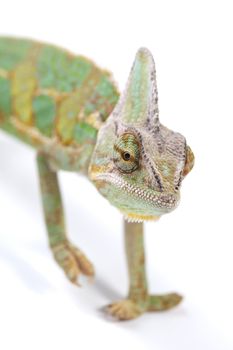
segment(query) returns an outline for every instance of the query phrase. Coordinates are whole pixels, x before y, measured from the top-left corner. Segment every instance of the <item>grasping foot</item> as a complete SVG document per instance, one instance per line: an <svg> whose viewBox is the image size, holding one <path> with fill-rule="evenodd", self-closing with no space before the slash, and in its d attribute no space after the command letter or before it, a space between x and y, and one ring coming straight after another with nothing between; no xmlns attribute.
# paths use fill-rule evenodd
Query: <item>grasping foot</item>
<svg viewBox="0 0 233 350"><path fill-rule="evenodd" d="M55 259L59 265L64 271L69 280L73 283L80 286L78 279L81 274L85 275L89 277L94 277L94 268L92 264L81 251L69 242L65 240L65 242L55 246L52 249Z"/></svg>
<svg viewBox="0 0 233 350"><path fill-rule="evenodd" d="M134 319L138 317L147 311L164 311L172 308L176 306L181 302L182 298L181 296L175 293L172 293L164 295L156 295L148 296L148 300L144 303L137 303L129 299L122 300L111 304L104 308L104 311L115 319L118 320L129 320Z"/></svg>
<svg viewBox="0 0 233 350"><path fill-rule="evenodd" d="M128 320L136 318L141 315L144 311L145 310L142 310L138 304L133 301L129 299L125 299L111 304L104 308L104 311L115 319L118 320Z"/></svg>

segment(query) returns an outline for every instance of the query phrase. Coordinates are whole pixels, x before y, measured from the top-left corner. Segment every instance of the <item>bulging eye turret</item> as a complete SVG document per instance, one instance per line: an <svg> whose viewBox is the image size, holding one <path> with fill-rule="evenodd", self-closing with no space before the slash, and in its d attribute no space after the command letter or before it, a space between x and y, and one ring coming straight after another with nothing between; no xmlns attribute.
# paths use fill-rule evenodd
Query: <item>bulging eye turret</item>
<svg viewBox="0 0 233 350"><path fill-rule="evenodd" d="M124 134L120 136L114 146L113 155L113 159L116 166L121 172L126 173L131 173L139 168L140 152L139 145L135 135L134 135L130 133L124 133Z"/></svg>

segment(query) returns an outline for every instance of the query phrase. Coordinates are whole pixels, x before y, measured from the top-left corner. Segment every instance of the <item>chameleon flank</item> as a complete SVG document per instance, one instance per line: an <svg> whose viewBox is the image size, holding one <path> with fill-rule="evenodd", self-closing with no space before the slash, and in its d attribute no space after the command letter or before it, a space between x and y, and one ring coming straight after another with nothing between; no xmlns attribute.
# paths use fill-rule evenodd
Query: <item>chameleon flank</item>
<svg viewBox="0 0 233 350"><path fill-rule="evenodd" d="M98 68L94 63L82 56L75 56L63 50L53 46L27 40L20 40L12 38L0 38L0 127L43 152L51 154L52 161L65 170L74 170L86 173L96 140L98 130L112 111L118 99L118 92L109 73ZM69 158L72 153L72 159Z"/></svg>
<svg viewBox="0 0 233 350"><path fill-rule="evenodd" d="M36 150L42 201L49 242L55 259L70 281L78 285L79 275L94 276L94 267L82 251L71 243L66 234L62 202L57 175L60 169L85 174L105 198L122 212L124 220L125 241L130 283L128 297L109 305L104 309L107 313L120 320L127 320L137 317L146 311L160 311L169 309L177 305L181 300L181 296L175 293L163 295L150 295L147 286L143 240L143 221L157 219L162 215L175 209L179 202L182 179L193 169L194 156L184 137L179 133L171 131L160 123L159 116L155 65L151 53L144 48L138 50L125 90L120 97L110 73L97 67L92 61L82 56L77 56L54 46L29 40L0 37L0 128L30 145Z"/></svg>

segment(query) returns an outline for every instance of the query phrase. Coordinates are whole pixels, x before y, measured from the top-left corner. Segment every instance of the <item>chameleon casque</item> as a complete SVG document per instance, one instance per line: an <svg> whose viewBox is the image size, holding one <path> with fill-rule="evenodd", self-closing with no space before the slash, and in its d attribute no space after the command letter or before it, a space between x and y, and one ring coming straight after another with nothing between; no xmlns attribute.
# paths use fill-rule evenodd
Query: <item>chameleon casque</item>
<svg viewBox="0 0 233 350"><path fill-rule="evenodd" d="M179 201L180 187L183 179L193 167L194 156L184 137L162 125L159 120L158 100L154 60L150 52L144 48L138 50L125 90L120 97L110 73L97 67L93 62L82 56L77 56L54 46L25 39L0 37L0 128L35 148L36 152L43 207L49 242L55 259L71 282L78 284L78 277L82 274L89 276L94 276L94 268L82 251L71 243L66 234L62 204L57 175L58 170L72 171L86 175L105 198L122 212L124 219L125 241L130 283L128 296L125 300L114 302L105 308L107 313L120 320L136 318L146 311L160 311L175 307L183 298L175 293L164 295L149 295L147 286L143 240L143 221L157 219L162 215L175 209Z"/></svg>

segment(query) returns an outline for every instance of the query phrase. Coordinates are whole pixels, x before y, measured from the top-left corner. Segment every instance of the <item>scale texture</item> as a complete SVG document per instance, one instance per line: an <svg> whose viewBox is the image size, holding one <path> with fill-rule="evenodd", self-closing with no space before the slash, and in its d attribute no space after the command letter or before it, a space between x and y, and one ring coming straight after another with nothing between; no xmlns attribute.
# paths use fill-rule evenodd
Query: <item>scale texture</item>
<svg viewBox="0 0 233 350"><path fill-rule="evenodd" d="M98 128L111 112L118 99L118 91L109 73L99 68L90 60L82 56L76 56L64 50L54 46L28 40L9 38L0 38L0 126L10 132L18 134L17 130L11 122L12 117L24 125L29 136L31 128L35 129L43 136L56 139L60 144L76 146L88 142L95 142ZM28 143L34 142L27 138ZM18 135L23 138L27 135Z"/></svg>

